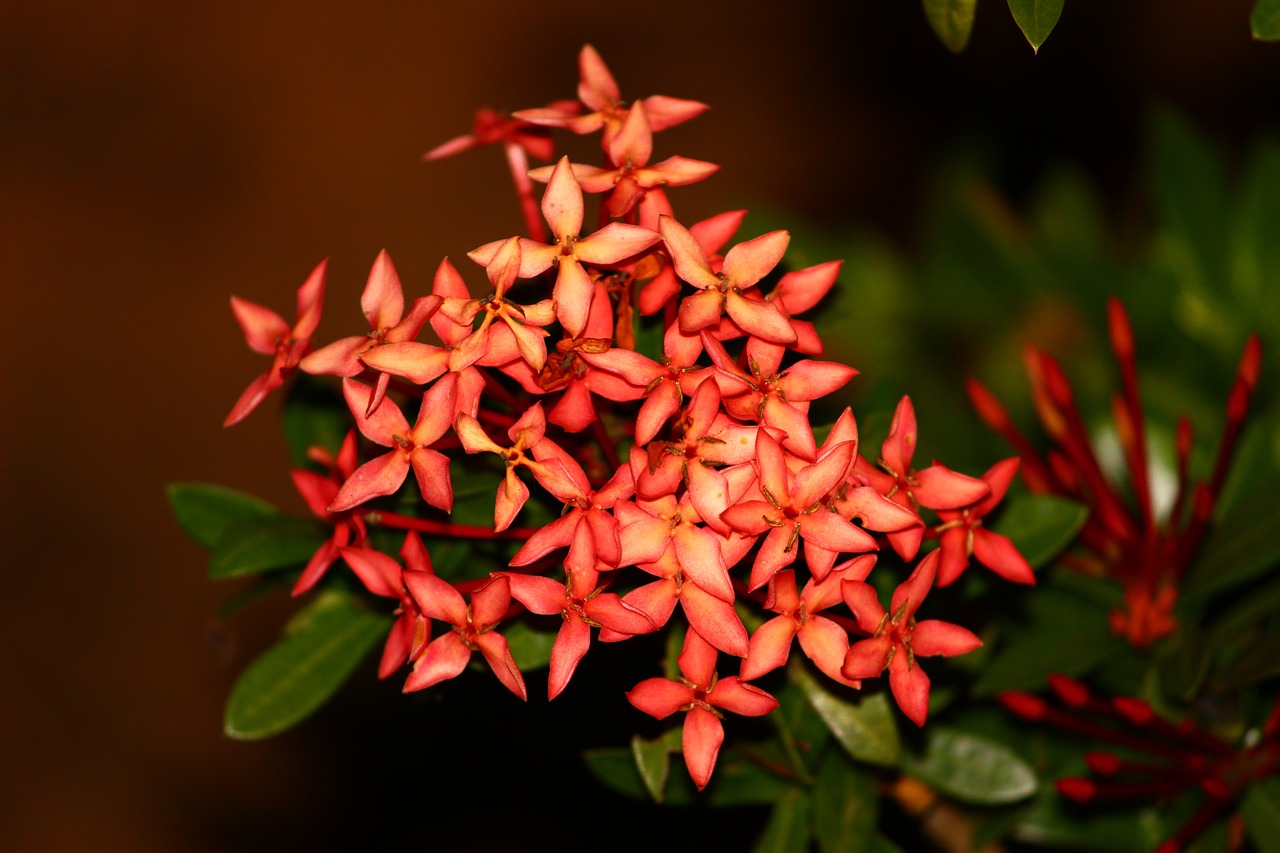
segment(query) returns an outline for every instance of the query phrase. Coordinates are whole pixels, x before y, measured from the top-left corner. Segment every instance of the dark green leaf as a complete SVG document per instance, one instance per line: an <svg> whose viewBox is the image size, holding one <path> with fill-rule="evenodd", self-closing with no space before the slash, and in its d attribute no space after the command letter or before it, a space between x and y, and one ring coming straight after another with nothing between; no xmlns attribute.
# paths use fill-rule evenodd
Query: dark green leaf
<svg viewBox="0 0 1280 853"><path fill-rule="evenodd" d="M335 456L346 434L354 425L353 418L341 394L333 385L314 377L303 375L290 387L285 399L282 420L286 441L293 464L300 467L308 464L307 450L313 446L320 446Z"/></svg>
<svg viewBox="0 0 1280 853"><path fill-rule="evenodd" d="M749 744L722 752L717 762L714 773L707 789L705 799L708 804L721 807L774 804L794 786L790 781L763 767L758 760L760 749ZM686 784L691 795L686 799L692 803L696 801L691 780ZM675 796L671 796L674 785L669 785L668 802L676 802ZM679 774L675 778L689 779L687 774Z"/></svg>
<svg viewBox="0 0 1280 853"><path fill-rule="evenodd" d="M1272 777L1254 783L1247 790L1242 802L1242 810L1250 837L1261 853L1280 853L1280 779Z"/></svg>
<svg viewBox="0 0 1280 853"><path fill-rule="evenodd" d="M1019 842L1065 850L1122 853L1154 849L1164 838L1165 829L1154 807L1140 809L1116 809L1086 812L1069 807L1051 786L1045 786L1029 807L1014 821L1009 836Z"/></svg>
<svg viewBox="0 0 1280 853"><path fill-rule="evenodd" d="M583 758L589 771L610 789L631 799L648 800L649 796L637 769L635 759L630 749L621 747L606 747L584 751Z"/></svg>
<svg viewBox="0 0 1280 853"><path fill-rule="evenodd" d="M931 724L926 731L926 743L924 755L903 754L903 768L905 772L922 780L938 791L959 801L974 805L996 805L1016 802L1033 795L1037 787L1035 772L1021 757L1004 745L983 737Z"/></svg>
<svg viewBox="0 0 1280 853"><path fill-rule="evenodd" d="M1037 52L1049 35L1058 21L1063 7L1063 0L1008 0L1009 7L1017 24L1033 48Z"/></svg>
<svg viewBox="0 0 1280 853"><path fill-rule="evenodd" d="M871 836L869 844L867 848L867 853L903 853L902 848L882 833L876 833Z"/></svg>
<svg viewBox="0 0 1280 853"><path fill-rule="evenodd" d="M977 0L922 0L925 14L931 28L947 48L958 53L966 47L972 31L975 9Z"/></svg>
<svg viewBox="0 0 1280 853"><path fill-rule="evenodd" d="M632 736L631 749L637 770L649 794L655 802L663 802L670 766L670 753L681 749L681 728L674 728L655 740L644 740L638 735Z"/></svg>
<svg viewBox="0 0 1280 853"><path fill-rule="evenodd" d="M765 827L753 848L754 853L791 853L806 850L811 832L811 819L812 801L806 791L794 787L788 789L777 802Z"/></svg>
<svg viewBox="0 0 1280 853"><path fill-rule="evenodd" d="M1003 690L1034 690L1043 686L1050 671L1072 676L1083 675L1105 660L1115 651L1119 642L1110 632L1106 609L1094 602L1046 585L1028 596L1028 621L1026 625L1007 621L1001 642L971 690L975 696L991 696Z"/></svg>
<svg viewBox="0 0 1280 853"><path fill-rule="evenodd" d="M836 695L822 685L797 661L788 668L789 678L802 692L848 754L855 759L878 765L893 766L898 762L900 750L899 736L888 701L883 693L859 696L855 699L847 699Z"/></svg>
<svg viewBox="0 0 1280 853"><path fill-rule="evenodd" d="M388 619L359 607L350 596L337 592L330 592L319 598L292 622L293 632L254 661L238 680L228 700L225 717L225 733L234 739L255 740L270 737L292 727L318 709L341 685L388 631Z"/></svg>
<svg viewBox="0 0 1280 853"><path fill-rule="evenodd" d="M322 530L316 523L283 515L272 515L240 522L226 529L212 549L208 571L210 579L221 579L270 570L304 565L326 539Z"/></svg>
<svg viewBox="0 0 1280 853"><path fill-rule="evenodd" d="M1260 507L1242 507L1230 517L1218 523L1188 575L1184 585L1184 595L1196 598L1227 589L1254 579L1280 561L1280 536L1275 535L1280 526L1280 502Z"/></svg>
<svg viewBox="0 0 1280 853"><path fill-rule="evenodd" d="M1280 0L1256 0L1250 16L1250 24L1253 37L1260 40L1269 41L1280 40Z"/></svg>
<svg viewBox="0 0 1280 853"><path fill-rule="evenodd" d="M553 646L558 633L543 631L536 631L523 622L514 622L502 631L518 668L525 672L537 670L549 665Z"/></svg>
<svg viewBox="0 0 1280 853"><path fill-rule="evenodd" d="M1008 498L999 519L991 528L1010 539L1033 568L1039 568L1049 563L1074 540L1088 518L1088 509L1079 503L1053 495L1019 493Z"/></svg>
<svg viewBox="0 0 1280 853"><path fill-rule="evenodd" d="M238 523L276 514L275 508L265 501L240 491L206 483L173 483L166 490L172 511L185 532L206 548L212 548L228 528Z"/></svg>
<svg viewBox="0 0 1280 853"><path fill-rule="evenodd" d="M870 772L848 760L840 750L829 749L821 765L813 792L814 830L820 849L825 853L865 853L869 848L878 815L878 796L876 779Z"/></svg>

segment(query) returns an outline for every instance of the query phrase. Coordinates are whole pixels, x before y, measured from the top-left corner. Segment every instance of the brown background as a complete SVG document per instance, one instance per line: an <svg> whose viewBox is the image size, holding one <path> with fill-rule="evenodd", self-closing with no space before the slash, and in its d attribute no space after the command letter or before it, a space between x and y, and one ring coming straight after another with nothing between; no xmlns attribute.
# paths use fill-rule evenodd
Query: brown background
<svg viewBox="0 0 1280 853"><path fill-rule="evenodd" d="M659 836L657 828L557 772L571 749L620 730L593 726L624 708L618 693L574 697L553 715L536 699L523 720L507 695L442 690L436 699L404 700L365 668L335 707L279 741L245 746L220 736L222 703L237 671L273 637L290 604L265 604L228 623L215 612L230 590L204 581L202 553L170 521L162 491L169 480L218 480L296 509L272 402L233 431L218 426L238 393L264 365L245 349L226 305L231 292L292 314L293 292L320 258L332 258L322 341L360 327L357 299L374 254L388 248L412 296L426 292L436 263L520 227L496 150L430 166L418 163L420 152L467 129L475 106L528 107L573 94L576 50L588 40L601 49L628 97L663 93L708 101L715 111L659 140L660 150L721 162L721 175L681 197L690 218L755 202L790 207L807 217L872 223L907 244L931 162L959 132L979 127L1003 154L1005 188L1017 195L1051 157L1073 157L1105 184L1113 206L1127 204L1144 102L1168 98L1233 147L1276 121L1279 48L1249 41L1246 2L1070 2L1058 30L1034 58L1000 1L985 0L968 54L953 58L930 35L916 2L602 2L172 3L120 0L106 3L0 3L0 390L0 520L0 734L0 850L288 849L367 838L394 848L469 839L472 849L489 849L496 813L535 826L524 846L557 849L627 820L621 848ZM476 722L458 699L513 713ZM747 838L762 818L751 812L730 821Z"/></svg>

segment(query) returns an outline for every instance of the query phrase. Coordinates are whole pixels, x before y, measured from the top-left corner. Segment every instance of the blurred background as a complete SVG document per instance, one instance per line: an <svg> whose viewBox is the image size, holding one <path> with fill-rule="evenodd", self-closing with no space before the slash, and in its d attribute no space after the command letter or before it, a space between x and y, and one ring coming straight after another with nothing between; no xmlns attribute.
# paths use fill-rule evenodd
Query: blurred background
<svg viewBox="0 0 1280 853"><path fill-rule="evenodd" d="M709 102L713 111L658 138L658 157L677 153L722 164L718 176L675 197L682 219L750 206L821 246L868 240L908 286L946 162L976 159L1001 202L1017 210L1062 163L1072 164L1119 235L1142 233L1151 203L1143 188L1142 150L1152 110L1163 104L1212 139L1229 172L1280 116L1280 47L1249 40L1249 2L1073 1L1036 57L999 0L983 0L968 51L952 56L932 34L917 3L727 0L608 5L599 2L169 3L145 0L0 4L0 313L11 328L0 337L0 519L0 680L0 850L246 850L372 842L392 850L431 842L487 849L503 842L502 817L526 850L651 844L667 831L600 791L572 767L572 751L618 737L609 715L632 713L603 663L591 673L600 689L571 691L550 710L536 687L527 710L480 679L407 700L365 665L335 703L297 729L269 743L241 744L222 737L222 706L237 673L274 638L294 603L269 600L226 620L218 608L238 587L207 582L204 552L176 527L164 500L166 482L214 480L298 511L273 398L245 423L224 432L220 421L263 362L247 350L227 305L232 293L292 315L295 290L319 259L330 257L329 293L318 339L326 342L362 325L357 300L376 252L388 249L411 296L427 292L436 264L521 227L499 151L490 148L437 164L420 163L421 152L468 129L477 106L523 109L575 94L577 50L587 41L599 48L629 99L659 93ZM733 812L706 818L729 850L754 836L765 816ZM873 390L880 328L847 349ZM937 380L956 387L971 363Z"/></svg>

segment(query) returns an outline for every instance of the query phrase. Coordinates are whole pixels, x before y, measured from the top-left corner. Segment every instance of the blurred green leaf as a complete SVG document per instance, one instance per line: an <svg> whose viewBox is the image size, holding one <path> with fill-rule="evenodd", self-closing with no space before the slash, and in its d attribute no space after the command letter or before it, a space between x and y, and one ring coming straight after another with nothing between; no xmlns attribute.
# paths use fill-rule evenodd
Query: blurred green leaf
<svg viewBox="0 0 1280 853"><path fill-rule="evenodd" d="M962 802L974 805L996 805L1012 803L1032 796L1038 787L1035 772L1020 756L1002 744L987 738L931 724L926 730L925 752L922 756L904 752L902 767L905 773L921 779L939 792Z"/></svg>
<svg viewBox="0 0 1280 853"><path fill-rule="evenodd" d="M271 515L239 522L225 529L211 551L208 574L211 579L221 579L270 570L304 565L325 541L324 531L317 523L284 515Z"/></svg>
<svg viewBox="0 0 1280 853"><path fill-rule="evenodd" d="M655 740L646 740L635 734L631 741L631 749L637 771L649 794L655 802L663 803L670 766L670 753L681 749L682 728L673 728Z"/></svg>
<svg viewBox="0 0 1280 853"><path fill-rule="evenodd" d="M517 667L523 672L533 671L549 666L552 650L557 636L557 632L541 631L535 630L523 622L517 621L504 628L502 632L509 646Z"/></svg>
<svg viewBox="0 0 1280 853"><path fill-rule="evenodd" d="M1074 851L1097 851L1101 853L1127 853L1154 849L1165 837L1166 829L1156 808L1118 809L1103 811L1085 811L1073 807L1060 796L1052 786L1045 785L1030 806L1014 820L1009 834L1012 839L1023 843Z"/></svg>
<svg viewBox="0 0 1280 853"><path fill-rule="evenodd" d="M931 28L947 48L957 53L963 50L969 41L973 25L974 15L977 0L923 0L923 6L926 17Z"/></svg>
<svg viewBox="0 0 1280 853"><path fill-rule="evenodd" d="M354 427L353 418L341 394L335 386L318 378L303 374L290 387L285 397L282 421L287 446L294 465L302 467L308 464L307 451L311 446L319 446L336 455L347 432Z"/></svg>
<svg viewBox="0 0 1280 853"><path fill-rule="evenodd" d="M1017 24L1033 48L1037 52L1054 28L1062 12L1063 0L1008 0L1009 7Z"/></svg>
<svg viewBox="0 0 1280 853"><path fill-rule="evenodd" d="M359 664L388 632L388 619L361 608L348 594L330 591L320 597L290 622L290 634L254 661L238 680L228 700L224 726L227 736L241 740L265 739L292 727L318 709L340 687Z"/></svg>
<svg viewBox="0 0 1280 853"><path fill-rule="evenodd" d="M820 767L812 794L814 830L819 847L825 853L866 853L870 847L878 816L879 798L875 776L866 769L853 764L840 750L828 750Z"/></svg>
<svg viewBox="0 0 1280 853"><path fill-rule="evenodd" d="M213 548L227 529L242 522L274 515L278 512L272 505L256 497L240 491L208 483L174 483L167 487L166 492L172 510L177 520L186 533L205 548Z"/></svg>
<svg viewBox="0 0 1280 853"><path fill-rule="evenodd" d="M788 669L788 677L804 694L814 709L827 725L836 739L850 756L858 760L885 766L895 766L899 760L900 742L892 712L884 694L862 695L855 700L846 699L835 695L811 676L799 661L794 661Z"/></svg>
<svg viewBox="0 0 1280 853"><path fill-rule="evenodd" d="M1262 507L1242 505L1237 512L1217 523L1201 553L1188 573L1182 590L1185 596L1198 598L1250 581L1280 562L1280 536L1275 535L1280 526L1280 503Z"/></svg>
<svg viewBox="0 0 1280 853"><path fill-rule="evenodd" d="M1246 791L1241 806L1250 837L1261 853L1280 853L1280 779L1270 777L1254 783Z"/></svg>
<svg viewBox="0 0 1280 853"><path fill-rule="evenodd" d="M777 801L769 819L753 848L754 853L791 853L806 850L811 834L811 822L812 800L807 792L799 788L791 787Z"/></svg>
<svg viewBox="0 0 1280 853"><path fill-rule="evenodd" d="M1250 24L1253 37L1260 40L1269 41L1280 40L1280 0L1256 0L1250 16Z"/></svg>
<svg viewBox="0 0 1280 853"><path fill-rule="evenodd" d="M1088 509L1081 504L1064 498L1045 494L1030 494L1022 492L1009 497L997 521L992 525L992 529L1008 537L1034 569L1047 564L1060 553L1074 540L1088 518Z"/></svg>
<svg viewBox="0 0 1280 853"><path fill-rule="evenodd" d="M1008 619L999 645L971 690L975 696L991 696L1003 690L1034 690L1043 686L1049 673L1056 672L1071 676L1083 675L1108 658L1120 644L1110 631L1106 610L1094 602L1050 586L1045 586L1031 592L1027 598L1028 619L1025 625Z"/></svg>
<svg viewBox="0 0 1280 853"><path fill-rule="evenodd" d="M612 790L631 799L648 800L649 794L639 773L633 753L629 748L617 747L606 747L584 751L583 759L589 771L600 781Z"/></svg>

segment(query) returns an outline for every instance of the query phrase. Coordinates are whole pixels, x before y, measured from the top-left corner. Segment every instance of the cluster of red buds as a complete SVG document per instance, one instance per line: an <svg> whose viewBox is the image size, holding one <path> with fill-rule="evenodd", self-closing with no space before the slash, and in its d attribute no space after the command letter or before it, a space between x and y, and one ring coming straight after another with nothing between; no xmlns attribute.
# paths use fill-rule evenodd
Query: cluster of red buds
<svg viewBox="0 0 1280 853"><path fill-rule="evenodd" d="M1280 702L1275 706L1261 730L1248 736L1244 744L1233 744L1188 719L1175 724L1156 713L1149 704L1135 697L1101 698L1090 691L1084 684L1060 675L1050 675L1049 685L1062 707L1056 707L1041 697L1012 691L999 696L1004 706L1021 719L1051 726L1080 737L1116 745L1118 752L1090 751L1084 757L1095 778L1067 777L1056 780L1058 793L1077 803L1149 799L1167 800L1189 791L1201 790L1205 798L1183 825L1157 848L1155 853L1178 853L1232 805L1250 783L1280 772Z"/></svg>
<svg viewBox="0 0 1280 853"><path fill-rule="evenodd" d="M1226 407L1226 422L1210 480L1191 483L1188 467L1195 438L1188 418L1180 418L1176 428L1177 490L1171 509L1161 518L1153 500L1143 413L1139 396L1133 331L1122 303L1113 297L1108 306L1110 341L1119 367L1123 391L1111 400L1115 430L1124 453L1135 510L1105 476L1062 368L1052 356L1029 345L1023 353L1039 419L1055 446L1042 456L1014 425L1006 410L978 380L969 379L968 392L982 419L1015 447L1021 458L1023 479L1031 491L1065 496L1084 503L1091 512L1078 540L1089 554L1068 554L1061 559L1085 572L1116 581L1124 590L1124 605L1111 614L1111 629L1136 647L1146 647L1175 631L1177 623L1173 613L1180 581L1192 561L1210 523L1248 413L1250 398L1257 385L1262 350L1256 334L1247 339Z"/></svg>
<svg viewBox="0 0 1280 853"><path fill-rule="evenodd" d="M328 472L295 471L295 484L333 534L304 569L293 592L309 591L335 564L344 563L372 594L394 600L399 617L384 648L381 676L411 664L406 691L423 689L459 675L477 650L505 686L524 699L527 687L499 627L524 610L564 619L551 654L548 696L562 692L589 647L593 627L602 643L622 640L666 627L679 604L687 627L677 680L646 678L627 694L633 706L659 719L685 711L683 755L698 787L708 784L723 737L722 711L761 716L778 706L773 696L750 683L788 661L794 638L819 671L851 689L886 672L899 707L918 725L926 719L930 683L918 658L967 653L982 644L971 630L915 615L932 586L953 583L973 559L1012 581L1034 583L1031 569L1007 539L982 526L982 519L1002 498L1019 463L1009 458L977 479L935 464L912 467L918 432L910 399L903 398L875 462L860 454L855 419L846 407L819 445L809 415L811 402L836 392L857 374L850 366L818 359L824 346L812 323L802 319L835 285L839 261L781 273L790 234L776 230L727 248L746 211L731 211L687 226L675 217L665 189L703 180L719 167L679 156L652 163L652 134L703 113L705 104L661 96L626 104L600 56L589 46L580 53L578 99L504 116L482 110L472 133L427 153L428 160L494 142L506 149L529 233L480 245L468 257L484 268L488 284L477 298L448 259L440 263L431 292L406 305L397 272L385 252L376 259L360 304L372 330L312 350L326 277L322 263L300 287L294 326L267 309L233 297L232 306L251 347L274 360L234 406L226 423L239 422L293 370L338 376L363 449L352 430L336 455L312 452ZM453 524L451 466L461 454L495 454L501 461L492 527ZM479 580L451 583L434 574L424 537L520 542L508 565ZM551 159L550 128L602 133L603 166L559 162L528 171L527 158ZM884 546L909 567L886 610L867 581ZM564 510L545 527L513 527L530 497L530 480ZM369 501L399 493L412 471L424 503L413 516L372 508ZM371 546L368 531L372 525L406 530L399 562ZM644 322L664 329L660 351L638 352L637 331ZM602 193L599 228L584 235L584 193ZM772 616L750 634L734 604L760 607ZM718 676L720 654L741 660L737 675ZM438 343L416 340L429 323ZM938 538L939 546L922 555L925 538ZM546 183L539 206L532 182ZM413 422L402 406L418 404Z"/></svg>

